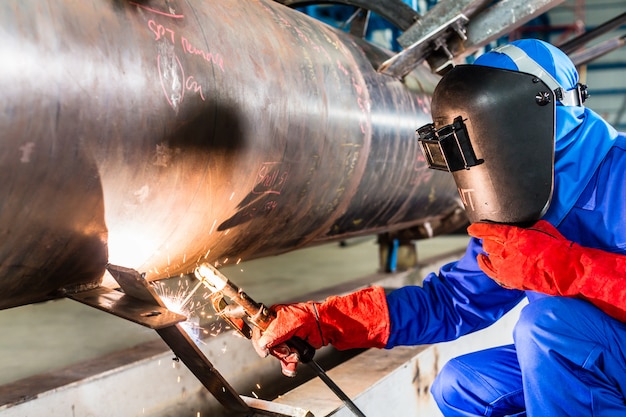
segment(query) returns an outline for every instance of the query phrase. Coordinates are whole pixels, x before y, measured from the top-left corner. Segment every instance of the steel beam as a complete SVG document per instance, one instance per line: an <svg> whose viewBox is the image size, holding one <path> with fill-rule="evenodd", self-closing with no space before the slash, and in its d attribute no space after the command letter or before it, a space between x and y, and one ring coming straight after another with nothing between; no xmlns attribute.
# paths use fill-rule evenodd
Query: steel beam
<svg viewBox="0 0 626 417"><path fill-rule="evenodd" d="M509 33L534 18L544 13L564 1L562 0L502 0L491 7L475 16L468 25L467 34L467 40L465 44L466 53L460 54L458 58L462 58L482 47L494 40Z"/></svg>

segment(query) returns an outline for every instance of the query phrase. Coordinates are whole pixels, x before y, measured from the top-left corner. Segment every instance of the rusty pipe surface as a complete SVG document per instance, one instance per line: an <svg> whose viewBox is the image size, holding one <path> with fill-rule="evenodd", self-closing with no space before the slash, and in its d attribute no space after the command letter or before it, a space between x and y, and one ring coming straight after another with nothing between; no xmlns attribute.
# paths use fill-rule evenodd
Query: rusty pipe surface
<svg viewBox="0 0 626 417"><path fill-rule="evenodd" d="M389 54L273 1L261 0L184 1L180 0L8 0L0 3L0 84L3 97L0 114L0 309L58 296L59 290L73 291L98 285L109 262L145 272L151 280L191 271L198 261L229 263L279 253L320 242L416 225L459 208L453 177L426 168L415 137L415 129L430 121L430 95L438 79L421 67L402 81L375 73L375 69Z"/></svg>

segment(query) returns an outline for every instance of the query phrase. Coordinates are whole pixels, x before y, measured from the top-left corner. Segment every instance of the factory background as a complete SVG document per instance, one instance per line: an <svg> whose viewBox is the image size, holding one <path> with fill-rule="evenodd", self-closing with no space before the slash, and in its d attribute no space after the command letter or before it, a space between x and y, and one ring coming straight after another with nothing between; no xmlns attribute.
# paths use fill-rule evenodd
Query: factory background
<svg viewBox="0 0 626 417"><path fill-rule="evenodd" d="M557 46L577 35L598 27L624 13L625 3L620 0L594 1L568 0L535 18L511 33L491 43L487 49L520 38L539 38ZM626 129L626 120L624 116L626 109L626 78L624 74L626 55L624 48L618 48L582 67L581 76L590 87L591 98L587 105L601 115L621 132ZM366 39L385 48L396 51L401 49L396 40L401 32L382 18L372 15ZM354 7L342 5L304 6L300 8L303 12L336 27L343 27L354 12ZM623 43L626 30L622 24L615 30L590 42L587 47L595 46L610 39L621 38ZM405 0L406 3L421 14L427 13L438 2L434 1ZM469 58L466 62L471 63L473 59Z"/></svg>

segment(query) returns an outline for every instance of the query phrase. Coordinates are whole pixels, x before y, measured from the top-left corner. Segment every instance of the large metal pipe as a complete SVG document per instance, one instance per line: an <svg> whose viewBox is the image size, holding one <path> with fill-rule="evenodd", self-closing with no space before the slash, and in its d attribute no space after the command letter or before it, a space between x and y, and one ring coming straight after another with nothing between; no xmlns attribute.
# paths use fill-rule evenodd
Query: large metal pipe
<svg viewBox="0 0 626 417"><path fill-rule="evenodd" d="M61 289L72 291L98 285L108 261L147 273L150 280L189 271L199 260L224 263L279 253L323 241L417 225L458 208L456 189L450 176L427 169L415 140L415 129L430 120L430 95L437 79L422 67L402 81L377 74L375 68L390 55L278 3L265 0L184 1L180 0L8 0L0 3L0 85L3 97L0 112L0 309L46 299Z"/></svg>

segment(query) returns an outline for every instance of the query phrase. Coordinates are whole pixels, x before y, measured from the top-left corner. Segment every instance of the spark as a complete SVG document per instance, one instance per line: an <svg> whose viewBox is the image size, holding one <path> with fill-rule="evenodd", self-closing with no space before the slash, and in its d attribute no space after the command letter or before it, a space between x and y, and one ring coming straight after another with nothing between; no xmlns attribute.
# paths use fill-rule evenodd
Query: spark
<svg viewBox="0 0 626 417"><path fill-rule="evenodd" d="M198 282L191 291L190 290L188 294L185 298L181 303L182 306L185 306L187 303L203 283L202 281L198 281Z"/></svg>
<svg viewBox="0 0 626 417"><path fill-rule="evenodd" d="M260 397L253 391L251 391L252 395L257 399Z"/></svg>
<svg viewBox="0 0 626 417"><path fill-rule="evenodd" d="M209 332L211 336L213 336L214 337L218 335L224 330L222 322L216 322L212 323L208 330L206 328L205 330Z"/></svg>
<svg viewBox="0 0 626 417"><path fill-rule="evenodd" d="M198 301L192 298L200 287L201 282L199 282L191 289L187 281L179 280L177 286L169 286L162 281L156 281L154 287L167 309L187 317L186 321L179 323L185 331L194 341L198 342L201 333L200 316L207 304L207 301ZM203 295L202 299L206 300Z"/></svg>
<svg viewBox="0 0 626 417"><path fill-rule="evenodd" d="M239 258L238 259L236 263L236 265L239 265L242 260L243 259Z"/></svg>

